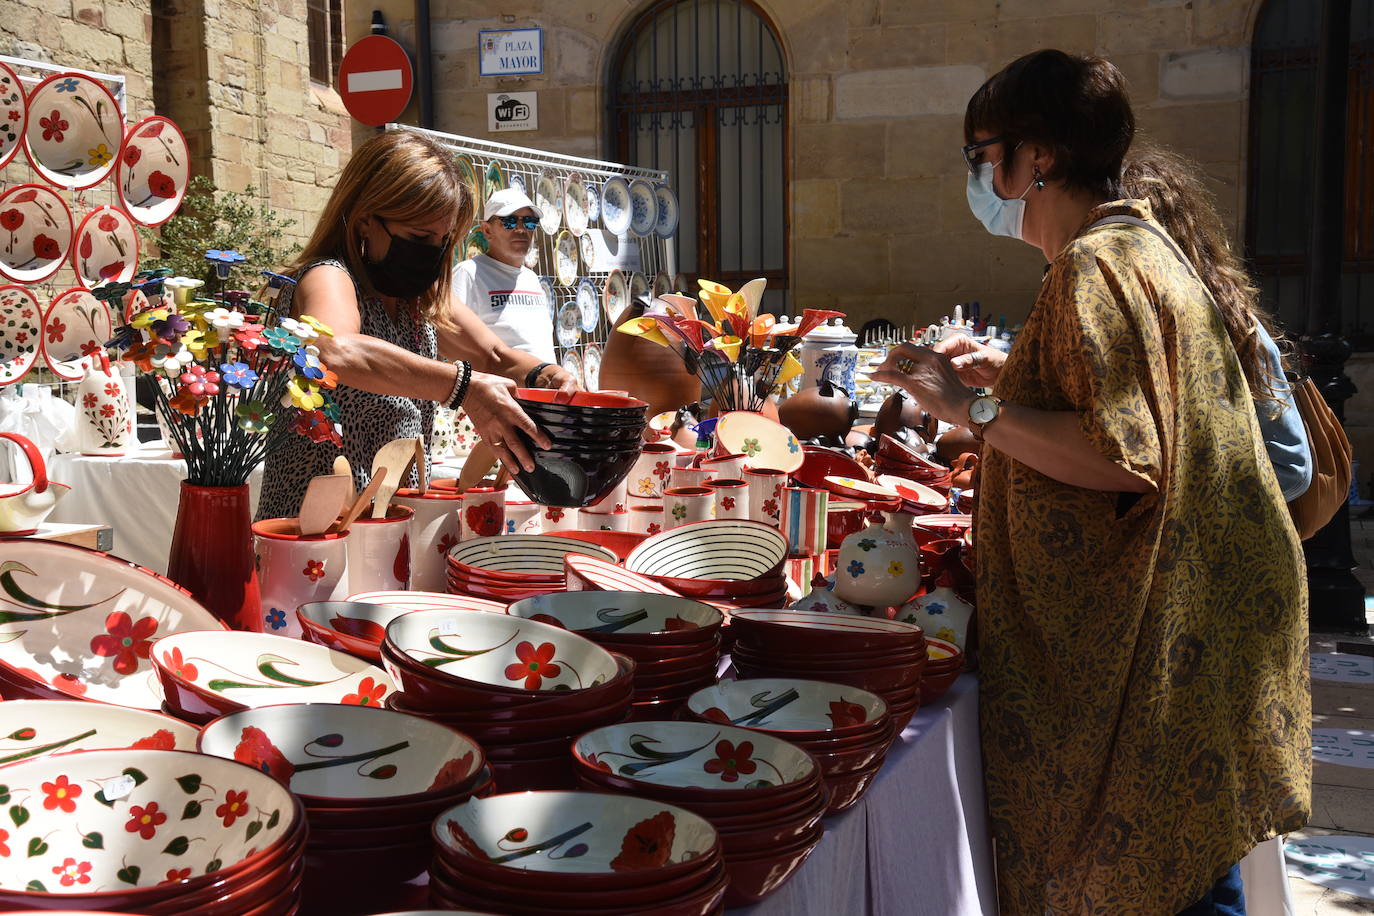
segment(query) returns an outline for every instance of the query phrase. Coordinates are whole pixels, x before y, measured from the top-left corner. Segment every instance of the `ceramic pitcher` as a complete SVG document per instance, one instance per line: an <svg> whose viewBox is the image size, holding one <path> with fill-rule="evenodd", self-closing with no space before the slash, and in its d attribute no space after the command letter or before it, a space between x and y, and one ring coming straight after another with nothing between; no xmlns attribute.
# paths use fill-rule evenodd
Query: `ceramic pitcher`
<svg viewBox="0 0 1374 916"><path fill-rule="evenodd" d="M947 574L942 575L935 589L914 599L900 608L896 619L920 625L927 635L956 644L962 650L966 650L968 633L975 608L961 599L951 586L951 580Z"/></svg>
<svg viewBox="0 0 1374 916"><path fill-rule="evenodd" d="M132 421L124 377L112 369L107 355L101 350L96 356L88 360L88 370L79 385L76 397L78 438L81 454L92 456L123 456L132 438Z"/></svg>
<svg viewBox="0 0 1374 916"><path fill-rule="evenodd" d="M912 515L895 511L887 515L882 523L874 522L846 538L840 548L836 564L834 593L839 598L852 604L884 607L902 605L916 593L920 584L919 551L911 531Z"/></svg>
<svg viewBox="0 0 1374 916"><path fill-rule="evenodd" d="M41 453L31 440L16 433L2 432L0 437L16 444L31 468L29 483L0 484L0 534L17 536L32 535L62 497L71 489L68 485L49 480Z"/></svg>

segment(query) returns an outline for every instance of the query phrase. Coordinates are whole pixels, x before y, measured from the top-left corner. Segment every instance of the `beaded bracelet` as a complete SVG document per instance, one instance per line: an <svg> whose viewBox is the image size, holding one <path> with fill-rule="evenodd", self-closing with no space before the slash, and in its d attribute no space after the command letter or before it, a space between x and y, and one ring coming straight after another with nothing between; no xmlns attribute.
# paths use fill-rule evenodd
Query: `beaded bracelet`
<svg viewBox="0 0 1374 916"><path fill-rule="evenodd" d="M525 378L525 388L534 388L540 374L545 369L553 364L545 362L539 364L531 369L527 374Z"/></svg>
<svg viewBox="0 0 1374 916"><path fill-rule="evenodd" d="M446 404L447 409L456 410L461 406L467 392L473 371L471 363L459 360L454 362L457 368L454 387Z"/></svg>

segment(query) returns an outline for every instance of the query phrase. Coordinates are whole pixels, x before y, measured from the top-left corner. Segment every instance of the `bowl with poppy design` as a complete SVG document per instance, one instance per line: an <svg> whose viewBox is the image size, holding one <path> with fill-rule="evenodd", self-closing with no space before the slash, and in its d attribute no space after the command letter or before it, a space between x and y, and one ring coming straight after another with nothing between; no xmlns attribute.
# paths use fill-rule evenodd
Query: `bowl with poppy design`
<svg viewBox="0 0 1374 916"><path fill-rule="evenodd" d="M281 856L299 853L305 830L300 802L272 777L235 762L183 751L118 749L78 751L11 764L4 770L12 824L4 845L27 854L0 856L0 905L45 909L65 904L103 909L144 908L147 904L209 892L209 900L236 891L266 870L288 864Z"/></svg>
<svg viewBox="0 0 1374 916"><path fill-rule="evenodd" d="M467 797L485 797L495 793L495 779L489 762L483 768L470 788L450 795L434 794L419 801L380 805L368 803L357 806L329 805L313 806L306 810L306 817L310 825L312 845L316 844L318 831L338 831L341 838L344 831L348 831L351 841L333 844L357 846L359 838L366 838L368 834L358 834L353 831L376 830L406 824L427 834L430 824L439 813Z"/></svg>
<svg viewBox="0 0 1374 916"><path fill-rule="evenodd" d="M514 603L507 609L509 614L564 627L603 644L649 646L667 643L698 646L711 640L720 629L724 618L717 608L688 598L640 592L614 591L577 591L554 593Z"/></svg>
<svg viewBox="0 0 1374 916"><path fill-rule="evenodd" d="M874 664L862 667L824 667L780 662L772 655L758 656L748 652L737 643L731 654L732 661L740 674L746 678L770 677L804 679L814 677L880 694L891 703L893 694L920 685L925 660L889 665Z"/></svg>
<svg viewBox="0 0 1374 916"><path fill-rule="evenodd" d="M292 703L338 703L346 705L378 706L396 687L385 671L346 653L288 637L246 632L189 631L165 637L152 646L152 658L170 708L179 716L204 717L208 711L221 716L253 707Z"/></svg>
<svg viewBox="0 0 1374 916"><path fill-rule="evenodd" d="M151 571L110 555L59 542L21 538L7 540L0 559L0 666L7 682L25 687L24 691L8 690L7 696L53 697L62 696L150 710L160 710L164 697L157 678L152 675L151 648L156 638L186 630L217 630L226 635L221 624L185 590Z"/></svg>
<svg viewBox="0 0 1374 916"><path fill-rule="evenodd" d="M694 693L688 700L686 708L692 716L707 721L766 731L789 740L853 737L867 737L886 727L888 719L887 702L877 694L845 685L806 679L765 678L722 681Z"/></svg>
<svg viewBox="0 0 1374 916"><path fill-rule="evenodd" d="M70 700L33 700L0 702L0 754L0 766L34 758L72 751L127 748L194 751L198 732L195 727L174 718L149 711Z"/></svg>
<svg viewBox="0 0 1374 916"><path fill-rule="evenodd" d="M432 824L437 856L459 874L472 874L503 885L607 891L659 883L691 874L705 874L719 863L720 850L718 834L706 819L671 804L628 796L578 791L547 791L495 795L485 799L471 799L442 812Z"/></svg>
<svg viewBox="0 0 1374 916"><path fill-rule="evenodd" d="M219 718L203 727L197 747L203 753L234 759L275 776L311 805L355 805L367 800L382 800L388 805L416 801L433 794L452 794L470 789L484 765L483 751L471 738L441 724L384 708L327 704L293 704L253 708Z"/></svg>

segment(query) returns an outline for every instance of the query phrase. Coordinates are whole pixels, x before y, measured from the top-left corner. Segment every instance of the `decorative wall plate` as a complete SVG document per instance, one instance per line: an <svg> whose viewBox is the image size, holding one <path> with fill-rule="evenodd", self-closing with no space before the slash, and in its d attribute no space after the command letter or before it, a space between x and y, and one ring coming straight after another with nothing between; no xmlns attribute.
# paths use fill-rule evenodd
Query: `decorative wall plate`
<svg viewBox="0 0 1374 916"><path fill-rule="evenodd" d="M655 194L657 206L654 230L655 234L664 239L672 237L676 232L679 220L679 209L676 195L668 185L658 185L655 189Z"/></svg>
<svg viewBox="0 0 1374 916"><path fill-rule="evenodd" d="M559 345L566 348L575 346L581 338L581 314L575 300L570 300L560 308L556 317L557 325L557 334Z"/></svg>
<svg viewBox="0 0 1374 916"><path fill-rule="evenodd" d="M650 292L650 286L644 274L637 272L629 272L628 284L630 300L634 302L643 297L647 297Z"/></svg>
<svg viewBox="0 0 1374 916"><path fill-rule="evenodd" d="M128 130L116 169L116 184L123 207L134 220L144 226L159 226L174 215L185 195L189 179L189 155L186 140L176 123L162 116L152 116L139 121Z"/></svg>
<svg viewBox="0 0 1374 916"><path fill-rule="evenodd" d="M674 275L673 283L675 292L681 293L685 294L691 288L689 284L688 279L685 274L680 272Z"/></svg>
<svg viewBox="0 0 1374 916"><path fill-rule="evenodd" d="M497 161L493 160L486 167L484 174L484 183L487 197L494 193L507 187L506 180L503 169ZM483 198L482 205L486 204Z"/></svg>
<svg viewBox="0 0 1374 916"><path fill-rule="evenodd" d="M556 305L557 299L552 280L552 278L545 276L541 276L539 280L541 288L545 297L546 308L551 321L556 317Z"/></svg>
<svg viewBox="0 0 1374 916"><path fill-rule="evenodd" d="M617 269L613 269L609 274L606 281L604 292L604 308L609 320L615 321L621 313L630 302L628 284L624 273Z"/></svg>
<svg viewBox="0 0 1374 916"><path fill-rule="evenodd" d="M26 155L41 178L55 186L68 189L88 189L104 180L113 170L124 139L123 117L114 97L102 83L88 76L67 72L52 75L37 84L29 94L29 116L23 138Z"/></svg>
<svg viewBox="0 0 1374 916"><path fill-rule="evenodd" d="M558 233L555 243L554 259L555 263L555 272L559 285L567 287L572 287L578 275L579 257L577 239L570 233L565 230Z"/></svg>
<svg viewBox="0 0 1374 916"><path fill-rule="evenodd" d="M601 192L598 185L591 181L585 181L584 185L587 201L587 212L589 224L595 224L601 217Z"/></svg>
<svg viewBox="0 0 1374 916"><path fill-rule="evenodd" d="M585 388L590 391L599 390L599 374L602 361L602 352L600 346L595 343L589 343L585 348L583 356L583 378Z"/></svg>
<svg viewBox="0 0 1374 916"><path fill-rule="evenodd" d="M730 454L745 454L745 467L760 467L792 472L801 467L805 456L800 444L788 428L760 414L747 411L735 411L722 415L716 427L717 446Z"/></svg>
<svg viewBox="0 0 1374 916"><path fill-rule="evenodd" d="M631 228L631 199L629 182L624 176L616 176L607 180L602 190L601 201L601 216L604 227L613 234L619 236L626 234Z"/></svg>
<svg viewBox="0 0 1374 916"><path fill-rule="evenodd" d="M92 288L104 282L129 282L136 272L139 258L139 244L138 235L131 216L117 207L103 205L89 212L82 220L77 230L71 260L79 283Z"/></svg>
<svg viewBox="0 0 1374 916"><path fill-rule="evenodd" d="M587 333L591 333L595 330L600 318L600 300L592 280L585 278L578 284L576 298L581 317L581 329Z"/></svg>
<svg viewBox="0 0 1374 916"><path fill-rule="evenodd" d="M489 243L482 229L474 227L468 235L463 245L464 257L471 258L479 254L485 254L489 249Z"/></svg>
<svg viewBox="0 0 1374 916"><path fill-rule="evenodd" d="M578 238L578 245L585 272L590 273L596 270L595 246L589 233L585 233Z"/></svg>
<svg viewBox="0 0 1374 916"><path fill-rule="evenodd" d="M583 374L583 360L575 349L571 349L566 351L560 362L561 367L571 375L576 380L579 385L585 386Z"/></svg>
<svg viewBox="0 0 1374 916"><path fill-rule="evenodd" d="M482 182L470 157L464 154L457 154L454 159L462 179L469 185L474 197L477 212L481 212L486 199L482 195Z"/></svg>
<svg viewBox="0 0 1374 916"><path fill-rule="evenodd" d="M511 173L508 177L508 187L519 191L528 195L525 178L521 175L517 173Z"/></svg>
<svg viewBox="0 0 1374 916"><path fill-rule="evenodd" d="M546 234L552 236L558 233L562 220L563 205L561 187L561 183L548 169L540 171L536 181L535 192L535 202L542 213L540 226Z"/></svg>
<svg viewBox="0 0 1374 916"><path fill-rule="evenodd" d="M113 316L107 303L95 297L90 290L83 287L73 287L61 293L53 299L44 316L44 332L43 353L46 364L54 373L67 380L78 380L86 373L82 360L98 351L113 334Z"/></svg>
<svg viewBox="0 0 1374 916"><path fill-rule="evenodd" d="M49 187L37 184L20 184L0 194L0 274L19 283L36 283L48 278L60 268L72 246L73 228L70 211L64 199Z"/></svg>
<svg viewBox="0 0 1374 916"><path fill-rule="evenodd" d="M85 699L144 709L160 709L164 697L149 660L152 642L160 636L187 630L223 630L213 616L191 596L165 578L117 557L61 543L19 539L6 542L0 577L7 598L0 610L0 664L7 678Z"/></svg>
<svg viewBox="0 0 1374 916"><path fill-rule="evenodd" d="M540 256L539 247L536 240L532 238L530 246L522 262L527 269L536 270L540 260Z"/></svg>
<svg viewBox="0 0 1374 916"><path fill-rule="evenodd" d="M651 288L652 296L656 298L665 294L673 292L670 277L663 271L659 271L654 277Z"/></svg>
<svg viewBox="0 0 1374 916"><path fill-rule="evenodd" d="M26 97L21 83L14 71L4 64L0 62L0 169L8 164L17 154L21 146L26 127L28 110Z"/></svg>
<svg viewBox="0 0 1374 916"><path fill-rule="evenodd" d="M588 226L589 219L586 186L579 175L575 174L568 178L564 189L563 200L564 209L563 216L565 225L574 235L581 236Z"/></svg>
<svg viewBox="0 0 1374 916"><path fill-rule="evenodd" d="M41 305L28 287L17 285L0 285L0 387L12 384L22 379L35 364L42 349L41 345L43 324Z"/></svg>
<svg viewBox="0 0 1374 916"><path fill-rule="evenodd" d="M657 202L652 184L642 179L636 179L630 184L631 218L630 232L634 235L644 237L653 234L657 221Z"/></svg>

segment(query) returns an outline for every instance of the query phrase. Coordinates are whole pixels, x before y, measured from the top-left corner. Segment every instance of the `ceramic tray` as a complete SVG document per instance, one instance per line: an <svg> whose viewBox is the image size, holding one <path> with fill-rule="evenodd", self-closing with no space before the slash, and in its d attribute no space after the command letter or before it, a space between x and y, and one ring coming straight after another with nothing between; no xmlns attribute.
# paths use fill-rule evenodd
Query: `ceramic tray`
<svg viewBox="0 0 1374 916"><path fill-rule="evenodd" d="M158 226L174 215L186 193L189 180L189 157L187 144L183 134L174 122L162 116L152 116L139 121L129 129L117 166L116 182L122 206L134 220L145 226Z"/></svg>
<svg viewBox="0 0 1374 916"><path fill-rule="evenodd" d="M716 426L717 447L727 454L745 454L745 467L769 468L790 473L801 467L805 456L800 444L792 433L784 426L757 413L745 411L734 411L722 416Z"/></svg>
<svg viewBox="0 0 1374 916"><path fill-rule="evenodd" d="M28 92L29 116L24 135L24 147L29 160L42 179L57 187L69 189L85 189L101 183L113 170L124 139L123 117L114 97L101 81L76 73L68 72L48 76Z"/></svg>
<svg viewBox="0 0 1374 916"><path fill-rule="evenodd" d="M128 748L133 749L194 751L199 732L197 728L174 718L145 710L118 707L75 700L16 700L0 704L0 757L0 766L38 757L80 750L115 749Z"/></svg>
<svg viewBox="0 0 1374 916"><path fill-rule="evenodd" d="M10 188L0 195L0 274L18 283L36 283L48 278L60 268L71 250L74 230L70 211L64 199L49 187L36 184L21 184Z"/></svg>
<svg viewBox="0 0 1374 916"><path fill-rule="evenodd" d="M657 785L725 790L777 787L814 778L817 764L807 753L785 740L733 726L685 721L647 721L603 727L584 734L574 744L574 755L587 763L615 775Z"/></svg>
<svg viewBox="0 0 1374 916"><path fill-rule="evenodd" d="M0 169L4 168L19 152L26 126L28 109L25 94L17 74L5 64L0 63Z"/></svg>
<svg viewBox="0 0 1374 916"><path fill-rule="evenodd" d="M25 377L37 360L40 352L43 324L39 302L28 287L11 284L0 286L0 386L10 385Z"/></svg>

